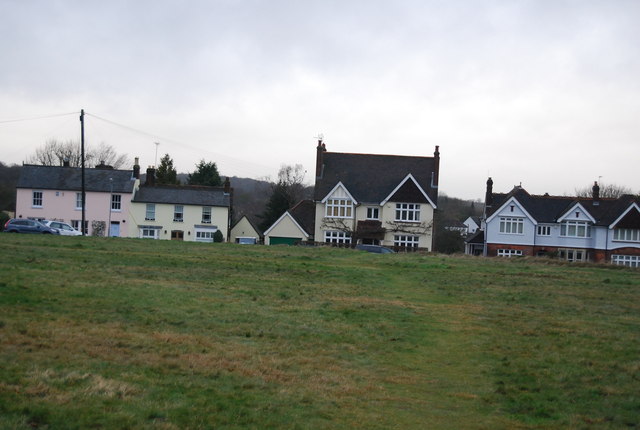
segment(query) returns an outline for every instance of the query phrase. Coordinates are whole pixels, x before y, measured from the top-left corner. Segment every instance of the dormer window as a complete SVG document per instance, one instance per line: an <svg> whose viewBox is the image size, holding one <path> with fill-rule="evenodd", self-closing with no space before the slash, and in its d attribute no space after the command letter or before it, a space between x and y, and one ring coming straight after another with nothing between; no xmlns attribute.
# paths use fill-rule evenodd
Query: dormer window
<svg viewBox="0 0 640 430"><path fill-rule="evenodd" d="M328 199L326 203L326 217L331 218L351 218L353 210L353 201L349 199L339 198L332 199Z"/></svg>

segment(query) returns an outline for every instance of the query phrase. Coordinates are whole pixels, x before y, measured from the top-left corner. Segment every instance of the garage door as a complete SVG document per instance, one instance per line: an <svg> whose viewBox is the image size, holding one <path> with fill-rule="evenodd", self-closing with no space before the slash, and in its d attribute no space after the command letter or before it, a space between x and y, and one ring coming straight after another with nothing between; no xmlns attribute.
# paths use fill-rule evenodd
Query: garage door
<svg viewBox="0 0 640 430"><path fill-rule="evenodd" d="M277 245L281 244L288 245L293 245L301 241L302 239L303 238L282 237L270 237L269 240L269 244L272 245Z"/></svg>

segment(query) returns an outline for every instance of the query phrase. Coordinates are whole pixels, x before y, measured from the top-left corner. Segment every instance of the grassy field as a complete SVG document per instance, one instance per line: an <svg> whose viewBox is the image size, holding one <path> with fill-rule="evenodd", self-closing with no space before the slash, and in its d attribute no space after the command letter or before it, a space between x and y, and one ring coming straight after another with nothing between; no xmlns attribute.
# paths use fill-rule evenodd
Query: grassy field
<svg viewBox="0 0 640 430"><path fill-rule="evenodd" d="M640 418L640 271L626 268L515 259L489 259L409 254L377 255L342 249L244 246L161 241L33 236L2 234L0 268L0 428L32 429L115 428L180 429L184 428L387 429L637 428Z"/></svg>

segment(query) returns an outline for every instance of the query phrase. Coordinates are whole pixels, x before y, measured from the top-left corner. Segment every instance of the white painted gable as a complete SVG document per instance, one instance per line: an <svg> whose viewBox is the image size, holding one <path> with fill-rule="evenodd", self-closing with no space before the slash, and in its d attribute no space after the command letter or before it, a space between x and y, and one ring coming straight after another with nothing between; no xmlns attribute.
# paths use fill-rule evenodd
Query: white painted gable
<svg viewBox="0 0 640 430"><path fill-rule="evenodd" d="M342 183L343 182L339 182L332 190L321 202L325 204L328 199L349 199L355 203L353 204L357 203Z"/></svg>
<svg viewBox="0 0 640 430"><path fill-rule="evenodd" d="M595 220L588 212L580 203L577 203L573 206L558 219L558 222L567 221L589 221L595 224Z"/></svg>
<svg viewBox="0 0 640 430"><path fill-rule="evenodd" d="M537 224L537 222L524 208L518 201L518 200L512 197L505 203L492 215L486 220L489 222L497 217L519 217L528 218L533 224Z"/></svg>

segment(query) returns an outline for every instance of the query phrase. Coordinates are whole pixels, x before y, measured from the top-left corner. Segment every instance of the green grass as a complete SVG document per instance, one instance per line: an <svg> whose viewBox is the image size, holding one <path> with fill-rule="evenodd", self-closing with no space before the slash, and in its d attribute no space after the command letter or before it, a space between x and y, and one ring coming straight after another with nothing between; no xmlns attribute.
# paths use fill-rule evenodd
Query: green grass
<svg viewBox="0 0 640 430"><path fill-rule="evenodd" d="M0 428L32 429L115 428L180 429L184 428L387 429L392 428L475 429L522 428L635 428L640 421L640 271L631 269L596 265L568 265L546 260L490 259L411 254L377 255L342 249L245 246L140 240L0 235Z"/></svg>

